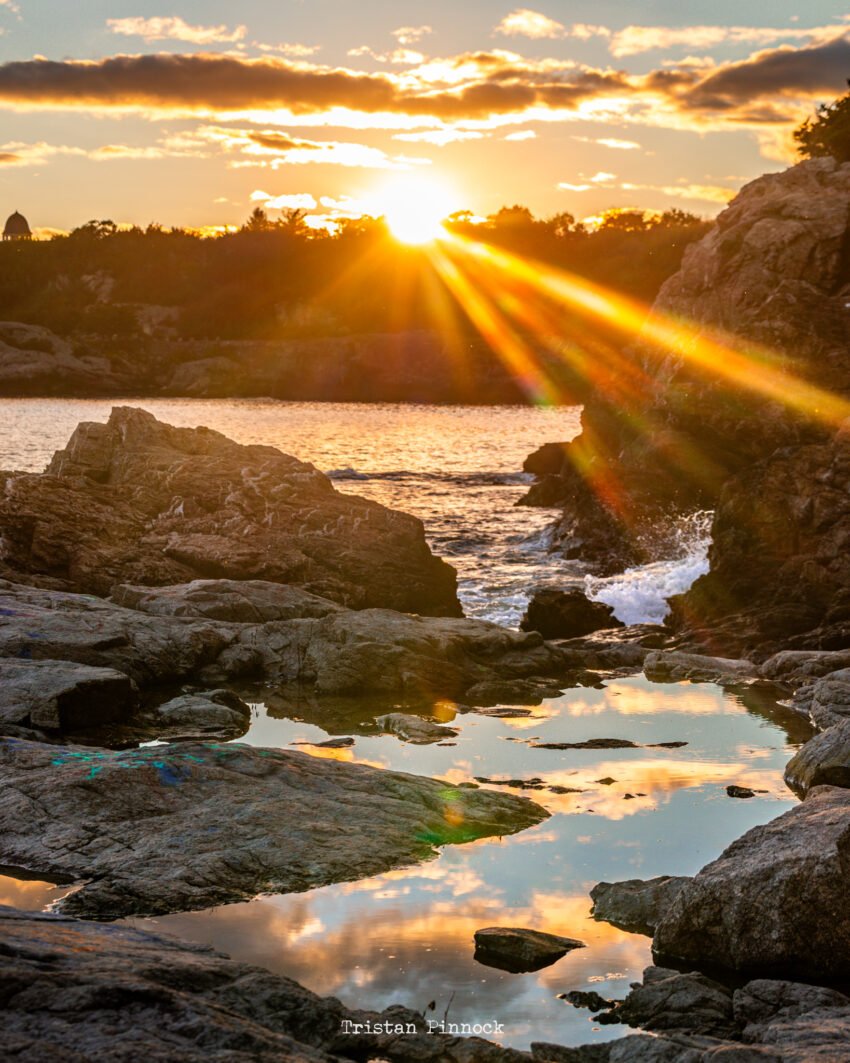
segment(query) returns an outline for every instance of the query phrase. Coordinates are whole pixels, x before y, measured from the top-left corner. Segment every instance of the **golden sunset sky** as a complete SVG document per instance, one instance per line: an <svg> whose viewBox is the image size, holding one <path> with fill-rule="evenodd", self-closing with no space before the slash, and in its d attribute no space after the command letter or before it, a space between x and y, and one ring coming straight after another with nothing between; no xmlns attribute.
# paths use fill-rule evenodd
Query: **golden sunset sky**
<svg viewBox="0 0 850 1063"><path fill-rule="evenodd" d="M341 216L382 213L407 187L451 210L468 209L482 216L510 203L523 203L541 217L565 210L582 219L609 207L680 208L711 216L746 180L794 161L790 132L816 105L843 93L850 70L850 17L827 1L647 0L641 4L596 0L554 1L527 9L489 0L410 2L307 0L172 3L32 0L0 0L0 211L22 210L39 231L65 230L94 217L144 225L227 226L241 223L253 207L304 207L318 226Z"/></svg>

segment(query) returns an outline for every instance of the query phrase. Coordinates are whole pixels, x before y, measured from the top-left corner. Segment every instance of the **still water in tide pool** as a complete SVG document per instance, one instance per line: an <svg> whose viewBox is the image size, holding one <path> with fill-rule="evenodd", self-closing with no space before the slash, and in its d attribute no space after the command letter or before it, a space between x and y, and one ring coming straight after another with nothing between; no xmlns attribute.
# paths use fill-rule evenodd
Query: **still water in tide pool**
<svg viewBox="0 0 850 1063"><path fill-rule="evenodd" d="M636 676L609 680L603 689L577 688L531 709L531 716L511 720L457 713L446 703L434 708L434 717L461 728L453 746L414 746L368 731L375 708L362 704L300 704L271 696L255 707L251 729L240 741L276 748L344 733L357 736L351 750L313 750L314 754L438 777L456 783L482 777L508 779L539 777L545 784L576 788L579 793L557 794L545 789L527 793L553 813L548 820L515 836L444 848L436 860L357 882L154 919L127 920L132 925L207 943L239 960L260 965L293 978L322 995L336 995L348 1006L381 1009L396 1001L421 1011L433 999L439 1018L449 1006L449 1019L458 1022L503 1022L503 1043L526 1048L533 1039L573 1044L624 1036L625 1027L595 1026L589 1016L557 998L560 992L595 989L606 997L622 997L650 959L649 939L591 920L588 892L597 881L695 872L752 825L768 821L796 803L781 780L786 760L810 732L797 716L752 692L742 697L709 684L658 684ZM473 960L473 931L491 925L531 927L583 940L587 945L539 972L515 975L484 966ZM629 739L645 747L657 742L687 741L681 749L549 750L530 748L529 740L576 742L600 737ZM0 901L35 908L62 894L59 888L0 879ZM766 791L747 801L728 798L724 788L732 783Z"/></svg>

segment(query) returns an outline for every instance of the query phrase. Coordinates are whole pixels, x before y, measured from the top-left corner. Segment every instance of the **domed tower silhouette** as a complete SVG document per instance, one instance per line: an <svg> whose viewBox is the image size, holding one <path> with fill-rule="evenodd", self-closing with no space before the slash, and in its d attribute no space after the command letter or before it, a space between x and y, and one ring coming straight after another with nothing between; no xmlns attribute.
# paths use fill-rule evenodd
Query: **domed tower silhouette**
<svg viewBox="0 0 850 1063"><path fill-rule="evenodd" d="M16 240L32 240L32 233L26 218L16 211L7 218L3 234L3 241Z"/></svg>

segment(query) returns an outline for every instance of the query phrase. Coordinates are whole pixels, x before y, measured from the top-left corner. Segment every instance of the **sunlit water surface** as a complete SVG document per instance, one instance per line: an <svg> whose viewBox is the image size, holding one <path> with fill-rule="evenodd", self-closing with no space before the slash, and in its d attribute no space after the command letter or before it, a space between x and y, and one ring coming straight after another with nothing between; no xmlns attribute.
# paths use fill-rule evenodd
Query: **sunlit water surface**
<svg viewBox="0 0 850 1063"><path fill-rule="evenodd" d="M357 736L353 749L314 753L447 779L540 779L581 792L527 791L553 814L543 823L516 836L445 848L435 861L354 883L133 923L211 944L240 960L260 964L353 1006L381 1009L396 1001L421 1010L431 1001L454 1022L503 1022L505 1043L525 1048L533 1039L571 1044L622 1036L623 1028L596 1026L557 995L577 987L620 998L650 960L649 940L590 919L588 891L600 880L693 873L749 827L767 821L795 802L782 783L782 767L808 733L798 719L769 702L742 698L711 685L655 684L639 676L609 681L603 689L576 689L533 708L525 718L496 719L436 705L432 715L461 729L454 745L412 746L378 733L372 719L387 708L369 703L292 702L270 692L255 704L252 726L242 741L276 748L344 733ZM208 425L241 442L273 444L332 473L340 490L357 492L421 517L434 550L455 564L467 613L516 624L533 584L583 580L581 570L547 553L544 534L552 512L512 506L526 488L520 464L543 441L571 438L578 429L577 409L475 408L147 399L132 401L174 425ZM76 400L0 400L0 467L41 470L80 420L106 420L111 402ZM631 620L660 618L666 594L675 593L704 567L706 530L700 523L684 533L681 556L589 587ZM533 927L581 939L588 945L536 974L512 974L483 966L473 959L473 932L493 924ZM686 740L681 749L542 750L526 744L533 737L550 742L624 737L640 744ZM63 887L0 877L0 901L35 909L62 895ZM729 782L767 792L747 801L726 797Z"/></svg>

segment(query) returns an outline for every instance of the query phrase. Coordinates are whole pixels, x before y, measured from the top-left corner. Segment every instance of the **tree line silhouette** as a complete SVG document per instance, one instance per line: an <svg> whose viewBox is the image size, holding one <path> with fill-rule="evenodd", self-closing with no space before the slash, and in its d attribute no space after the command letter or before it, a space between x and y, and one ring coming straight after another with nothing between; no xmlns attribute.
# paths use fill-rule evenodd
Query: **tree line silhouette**
<svg viewBox="0 0 850 1063"><path fill-rule="evenodd" d="M141 304L169 307L176 336L188 339L263 339L443 328L448 305L454 328L473 330L462 309L445 289L425 249L402 245L392 238L382 218L341 219L335 233L309 228L303 211L289 209L273 220L258 207L238 231L205 237L191 230L159 226L120 228L110 220L94 220L50 240L0 244L0 319L41 324L63 335L132 336L138 329ZM580 275L650 303L662 282L678 268L685 247L706 232L709 222L677 209L658 214L636 210L609 210L592 229L565 213L539 220L524 206L507 206L480 222L467 211L450 216L445 225L450 231Z"/></svg>

